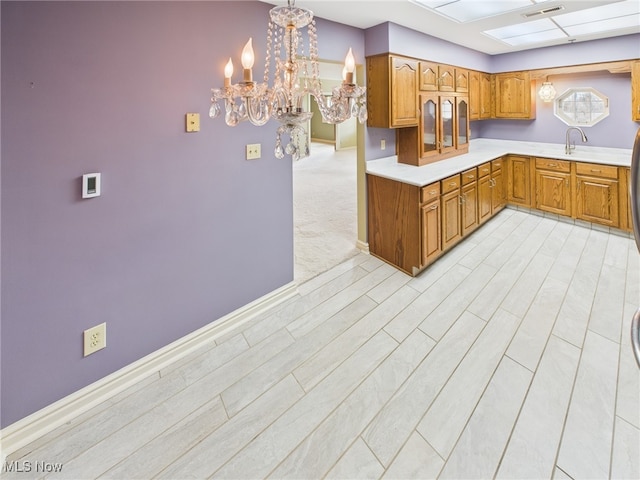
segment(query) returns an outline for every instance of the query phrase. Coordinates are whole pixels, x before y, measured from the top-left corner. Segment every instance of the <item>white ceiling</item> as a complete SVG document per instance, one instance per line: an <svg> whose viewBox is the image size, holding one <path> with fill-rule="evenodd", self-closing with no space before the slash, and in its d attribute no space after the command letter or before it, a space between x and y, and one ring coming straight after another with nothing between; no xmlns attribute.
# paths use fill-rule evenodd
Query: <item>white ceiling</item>
<svg viewBox="0 0 640 480"><path fill-rule="evenodd" d="M488 54L498 54L548 46L631 34L640 32L640 0L296 0L295 6L312 10L315 16L364 29L386 22L390 22ZM287 0L273 1L261 0L272 5L287 5ZM531 16L524 15L551 9L550 13L541 13Z"/></svg>

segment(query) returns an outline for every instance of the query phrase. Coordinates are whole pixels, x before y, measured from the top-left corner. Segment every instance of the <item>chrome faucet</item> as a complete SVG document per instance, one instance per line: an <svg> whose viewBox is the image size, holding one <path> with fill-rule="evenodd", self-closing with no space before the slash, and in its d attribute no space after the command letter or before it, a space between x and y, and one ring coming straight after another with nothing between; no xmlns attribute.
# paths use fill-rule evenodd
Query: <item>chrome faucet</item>
<svg viewBox="0 0 640 480"><path fill-rule="evenodd" d="M565 151L566 154L571 154L571 150L575 149L575 143L571 144L570 138L570 134L572 130L576 130L580 132L582 142L585 143L587 142L587 138L584 132L581 128L577 127L569 127L566 132L566 136Z"/></svg>

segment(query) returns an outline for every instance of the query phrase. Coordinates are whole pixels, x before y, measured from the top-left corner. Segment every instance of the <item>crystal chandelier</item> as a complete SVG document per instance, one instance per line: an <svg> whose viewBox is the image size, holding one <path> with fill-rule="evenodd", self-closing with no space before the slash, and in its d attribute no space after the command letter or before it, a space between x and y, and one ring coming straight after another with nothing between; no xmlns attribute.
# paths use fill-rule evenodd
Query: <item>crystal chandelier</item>
<svg viewBox="0 0 640 480"><path fill-rule="evenodd" d="M363 124L367 117L365 89L353 83L355 60L350 48L346 57L342 85L333 88L331 96L323 94L319 73L316 25L311 10L295 7L295 0L288 0L288 6L274 7L270 11L263 83L254 82L252 76L254 57L251 37L242 51L243 81L232 85L233 64L230 58L224 70L224 87L212 89L210 117L215 118L221 114L220 100L224 101L226 124L233 127L242 121L249 120L253 125L262 126L272 117L281 124L277 130L275 156L282 159L287 153L295 160L308 156L308 142L304 126L314 113L303 110L303 100L307 94L314 95L324 122L332 124L342 123L353 115ZM269 86L272 58L275 65L273 84ZM308 45L305 50L303 35L303 27L307 27ZM288 136L289 140L283 148L283 135Z"/></svg>

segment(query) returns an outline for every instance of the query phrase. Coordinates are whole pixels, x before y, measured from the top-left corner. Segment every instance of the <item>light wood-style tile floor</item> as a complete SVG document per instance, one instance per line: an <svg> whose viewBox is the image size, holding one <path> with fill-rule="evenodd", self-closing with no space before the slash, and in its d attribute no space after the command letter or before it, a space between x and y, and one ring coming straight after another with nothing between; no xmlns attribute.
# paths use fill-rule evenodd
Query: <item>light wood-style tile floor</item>
<svg viewBox="0 0 640 480"><path fill-rule="evenodd" d="M349 479L372 478L562 478L640 478L640 372L631 353L629 329L631 317L640 303L640 256L632 239L507 208L414 279L371 256L361 254L299 286L299 295L221 339L12 455L10 461L62 463L62 471L45 478L183 479L190 478L334 478ZM33 478L33 474L6 474L6 478Z"/></svg>

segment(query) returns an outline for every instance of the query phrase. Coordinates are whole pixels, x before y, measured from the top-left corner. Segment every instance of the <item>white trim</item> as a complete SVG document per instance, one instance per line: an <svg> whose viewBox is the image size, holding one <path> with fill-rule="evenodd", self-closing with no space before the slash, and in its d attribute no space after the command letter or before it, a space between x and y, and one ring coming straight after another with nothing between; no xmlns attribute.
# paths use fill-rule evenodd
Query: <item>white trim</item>
<svg viewBox="0 0 640 480"><path fill-rule="evenodd" d="M182 358L205 344L250 320L257 315L298 294L296 283L291 282L205 326L95 382L0 430L0 461L2 466L7 456L120 392Z"/></svg>
<svg viewBox="0 0 640 480"><path fill-rule="evenodd" d="M361 252L366 254L370 254L368 242L360 241L362 240L357 240L356 242L356 246Z"/></svg>

